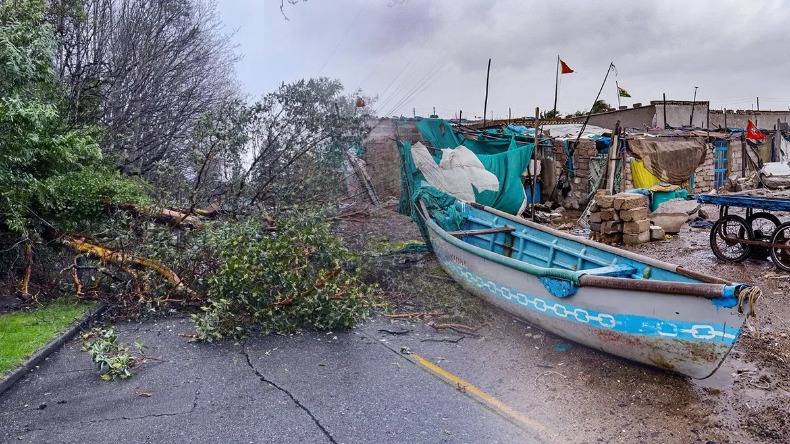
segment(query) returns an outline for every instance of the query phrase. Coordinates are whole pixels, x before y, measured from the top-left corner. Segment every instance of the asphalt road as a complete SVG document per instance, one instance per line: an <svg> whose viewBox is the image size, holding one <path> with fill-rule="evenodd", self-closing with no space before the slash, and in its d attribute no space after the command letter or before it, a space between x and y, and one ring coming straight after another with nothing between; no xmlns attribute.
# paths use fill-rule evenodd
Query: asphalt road
<svg viewBox="0 0 790 444"><path fill-rule="evenodd" d="M61 443L109 442L202 443L210 442L245 443L522 443L559 441L554 431L528 413L534 405L527 399L515 407L475 384L475 367L484 368L486 359L464 364L464 356L512 341L490 340L490 335L458 339L462 335L435 331L425 325L378 318L353 331L250 338L242 343L197 344L182 335L191 331L191 323L186 318L169 318L115 327L125 343L140 342L148 347L147 354L162 359L146 363L132 379L104 383L75 339L0 397L0 442ZM500 380L516 367L517 355L505 361L506 373L498 372ZM489 375L478 379L486 385L490 380ZM463 377L451 372L465 369ZM514 328L522 330L527 327L520 323ZM509 352L507 347L491 353Z"/></svg>

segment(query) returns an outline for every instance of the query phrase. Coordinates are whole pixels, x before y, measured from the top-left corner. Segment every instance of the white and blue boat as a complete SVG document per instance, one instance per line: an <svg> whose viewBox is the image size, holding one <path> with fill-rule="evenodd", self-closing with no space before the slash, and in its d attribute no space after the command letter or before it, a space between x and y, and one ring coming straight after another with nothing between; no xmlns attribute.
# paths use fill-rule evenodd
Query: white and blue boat
<svg viewBox="0 0 790 444"><path fill-rule="evenodd" d="M469 291L520 319L549 332L576 342L623 358L701 379L710 376L718 369L734 345L759 293L759 289L690 271L683 268L552 229L479 204L457 201L446 211L431 211L418 197L415 208L426 229L428 240L439 261L448 274ZM449 226L459 228L449 231L441 226Z"/></svg>
<svg viewBox="0 0 790 444"><path fill-rule="evenodd" d="M758 288L694 272L680 267L549 228L512 215L521 213L527 203L521 178L532 156L535 144L510 140L489 141L488 133L479 134L476 140L458 136L447 122L435 119L424 119L417 122L423 138L433 151L422 144L399 141L402 185L401 212L410 214L420 227L423 236L448 274L471 292L525 321L559 336L623 358L698 378L708 377L718 369L736 342L760 292Z"/></svg>

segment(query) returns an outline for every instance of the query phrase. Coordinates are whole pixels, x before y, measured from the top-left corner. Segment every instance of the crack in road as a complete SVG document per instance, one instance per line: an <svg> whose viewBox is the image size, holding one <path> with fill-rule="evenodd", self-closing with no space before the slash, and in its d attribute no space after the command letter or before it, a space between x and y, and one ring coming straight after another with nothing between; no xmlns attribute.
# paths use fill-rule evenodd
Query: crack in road
<svg viewBox="0 0 790 444"><path fill-rule="evenodd" d="M242 346L242 353L245 357L248 365L259 378L262 381L268 384L287 395L291 400L311 418L316 425L324 434L332 444L338 444L331 434L320 422L316 416L289 391L285 388L281 387L274 382L266 378L252 363L249 354L246 349L246 344Z"/></svg>
<svg viewBox="0 0 790 444"><path fill-rule="evenodd" d="M105 418L87 421L79 421L78 424L91 424L119 420L134 420L150 418L176 416L193 413L197 407L199 395L202 389L202 383L199 383L194 395L192 406L189 410L183 412L167 413L149 414L140 416L130 417L124 416L112 418Z"/></svg>

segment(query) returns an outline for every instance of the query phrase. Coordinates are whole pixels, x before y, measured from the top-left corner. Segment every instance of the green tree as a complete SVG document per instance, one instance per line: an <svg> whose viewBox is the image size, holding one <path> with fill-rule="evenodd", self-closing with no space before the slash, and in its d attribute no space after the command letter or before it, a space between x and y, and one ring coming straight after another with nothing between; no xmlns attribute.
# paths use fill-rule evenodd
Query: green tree
<svg viewBox="0 0 790 444"><path fill-rule="evenodd" d="M53 51L55 45L53 29L43 21L43 1L29 0L0 3L0 201L0 221L6 230L29 234L29 230L45 221L51 224L62 224L64 228L72 228L99 213L101 201L132 197L138 186L122 178L103 162L99 147L94 141L91 128L68 128L58 111L63 97L61 87L52 70Z"/></svg>
<svg viewBox="0 0 790 444"><path fill-rule="evenodd" d="M43 21L44 2L40 0L21 0L12 2L0 2L0 236L0 244L25 245L26 274L23 283L23 295L26 291L32 258L31 242L37 240L45 229L51 231L77 228L100 215L102 201L126 200L140 195L141 185L122 177L103 161L99 147L94 141L92 128L72 128L66 125L59 111L64 95L52 69L53 53L55 45L53 29ZM2 255L17 254L16 248L3 248Z"/></svg>
<svg viewBox="0 0 790 444"><path fill-rule="evenodd" d="M608 104L603 100L598 100L593 104L592 108L592 112L593 114L605 112L610 108L610 105Z"/></svg>
<svg viewBox="0 0 790 444"><path fill-rule="evenodd" d="M540 118L543 120L558 118L560 117L560 112L556 110L546 110L548 111L541 112Z"/></svg>

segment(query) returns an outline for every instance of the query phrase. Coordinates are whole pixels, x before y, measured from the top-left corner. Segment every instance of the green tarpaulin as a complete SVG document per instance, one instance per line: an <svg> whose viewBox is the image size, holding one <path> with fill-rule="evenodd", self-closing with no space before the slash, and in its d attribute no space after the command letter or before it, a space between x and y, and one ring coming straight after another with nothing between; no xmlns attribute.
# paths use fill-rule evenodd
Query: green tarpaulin
<svg viewBox="0 0 790 444"><path fill-rule="evenodd" d="M458 184L458 180L469 180L465 187L474 192L465 194L468 198L473 196L475 202L512 214L517 214L524 209L526 200L521 175L526 170L534 148L533 143L517 143L511 138L471 141L455 133L448 122L437 119L422 119L417 125L426 141L435 148L442 148L430 152L421 144L413 146L407 142L398 142L402 163L401 173L402 193L399 210L404 214L411 214L416 221L412 207L417 198L424 197L432 214L443 207L450 206L458 195L449 198L446 193L452 193L463 187ZM454 151L461 144L469 150ZM450 154L454 155L442 162L443 157ZM418 168L417 164L422 165L423 171ZM419 162L414 161L417 154ZM449 226L454 223L448 220Z"/></svg>

